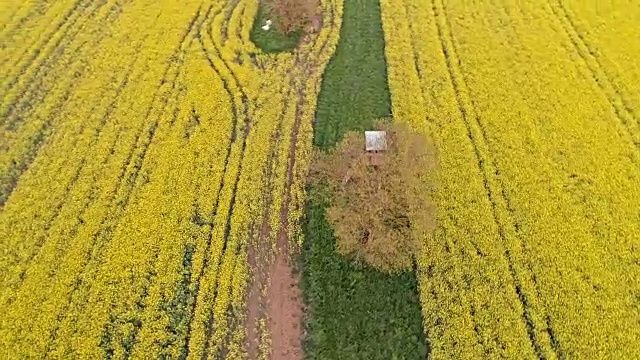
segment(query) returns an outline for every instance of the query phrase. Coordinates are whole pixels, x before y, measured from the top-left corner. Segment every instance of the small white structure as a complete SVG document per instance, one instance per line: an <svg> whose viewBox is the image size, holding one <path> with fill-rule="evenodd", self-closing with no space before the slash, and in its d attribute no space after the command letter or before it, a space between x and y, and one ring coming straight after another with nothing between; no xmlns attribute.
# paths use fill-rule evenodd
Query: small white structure
<svg viewBox="0 0 640 360"><path fill-rule="evenodd" d="M386 139L386 131L365 131L365 151L382 151L386 150L387 146Z"/></svg>
<svg viewBox="0 0 640 360"><path fill-rule="evenodd" d="M270 30L271 24L272 26L272 21L270 20L266 20L265 24L266 25L262 26L262 29L266 31Z"/></svg>
<svg viewBox="0 0 640 360"><path fill-rule="evenodd" d="M365 131L365 150L369 159L370 165L377 166L381 164L383 155L381 154L387 149L386 132L384 131Z"/></svg>

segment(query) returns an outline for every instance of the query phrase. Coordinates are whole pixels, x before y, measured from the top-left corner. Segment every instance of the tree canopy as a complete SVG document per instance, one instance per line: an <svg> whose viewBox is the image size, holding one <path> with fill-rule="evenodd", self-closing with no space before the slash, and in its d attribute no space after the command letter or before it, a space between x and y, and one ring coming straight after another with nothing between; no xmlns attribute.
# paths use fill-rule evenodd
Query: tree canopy
<svg viewBox="0 0 640 360"><path fill-rule="evenodd" d="M315 154L310 176L320 190L317 194L331 202L326 214L337 238L337 252L360 262L364 262L387 272L397 272L411 267L413 258L423 244L426 234L435 227L435 211L431 196L434 186L433 173L436 168L436 155L434 146L429 139L415 132L404 123L386 123L381 121L376 124L376 130L386 131L387 148L372 166L371 155L365 151L364 132L348 132L337 146L326 152L319 151Z"/></svg>

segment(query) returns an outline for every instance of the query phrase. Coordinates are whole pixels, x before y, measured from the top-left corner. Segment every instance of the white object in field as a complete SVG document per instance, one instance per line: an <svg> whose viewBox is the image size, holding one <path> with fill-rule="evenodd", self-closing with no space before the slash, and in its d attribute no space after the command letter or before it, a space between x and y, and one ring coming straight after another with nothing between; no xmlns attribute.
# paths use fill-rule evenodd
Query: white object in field
<svg viewBox="0 0 640 360"><path fill-rule="evenodd" d="M272 22L270 19L266 20L264 27L263 25L262 28L262 29L266 31L270 30L271 24L272 26Z"/></svg>
<svg viewBox="0 0 640 360"><path fill-rule="evenodd" d="M365 151L382 151L386 150L387 146L386 137L386 131L365 131Z"/></svg>

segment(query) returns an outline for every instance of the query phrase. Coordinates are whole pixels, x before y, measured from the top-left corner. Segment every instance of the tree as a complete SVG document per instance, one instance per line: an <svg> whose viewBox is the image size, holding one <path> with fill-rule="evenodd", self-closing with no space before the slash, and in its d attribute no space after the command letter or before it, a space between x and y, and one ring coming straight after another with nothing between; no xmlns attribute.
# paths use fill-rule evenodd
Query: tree
<svg viewBox="0 0 640 360"><path fill-rule="evenodd" d="M276 29L284 35L288 35L298 30L303 30L305 26L318 17L315 14L318 7L318 0L263 0L268 13L273 17L275 21Z"/></svg>
<svg viewBox="0 0 640 360"><path fill-rule="evenodd" d="M414 255L418 254L427 234L435 225L435 209L431 197L434 185L433 172L436 167L435 149L429 139L416 133L404 124L378 122L375 128L386 131L387 149L373 166L364 148L364 134L360 132L348 132L337 146L327 152L316 151L311 169L311 180L319 191L315 194L329 200L330 205L327 211L327 219L332 226L337 239L337 252L359 262L364 262L387 272L397 272L411 267Z"/></svg>

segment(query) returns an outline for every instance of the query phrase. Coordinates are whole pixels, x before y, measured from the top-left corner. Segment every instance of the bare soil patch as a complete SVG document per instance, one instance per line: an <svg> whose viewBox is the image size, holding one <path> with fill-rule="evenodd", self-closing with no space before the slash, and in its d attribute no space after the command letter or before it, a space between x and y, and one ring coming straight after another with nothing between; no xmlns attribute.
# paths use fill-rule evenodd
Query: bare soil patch
<svg viewBox="0 0 640 360"><path fill-rule="evenodd" d="M271 359L279 359L294 360L303 358L302 345L302 324L303 314L301 294L299 287L299 275L295 274L288 253L288 241L284 229L278 239L278 252L271 269L271 284L268 291L268 301L267 312L269 316L268 327L271 333L272 347Z"/></svg>

